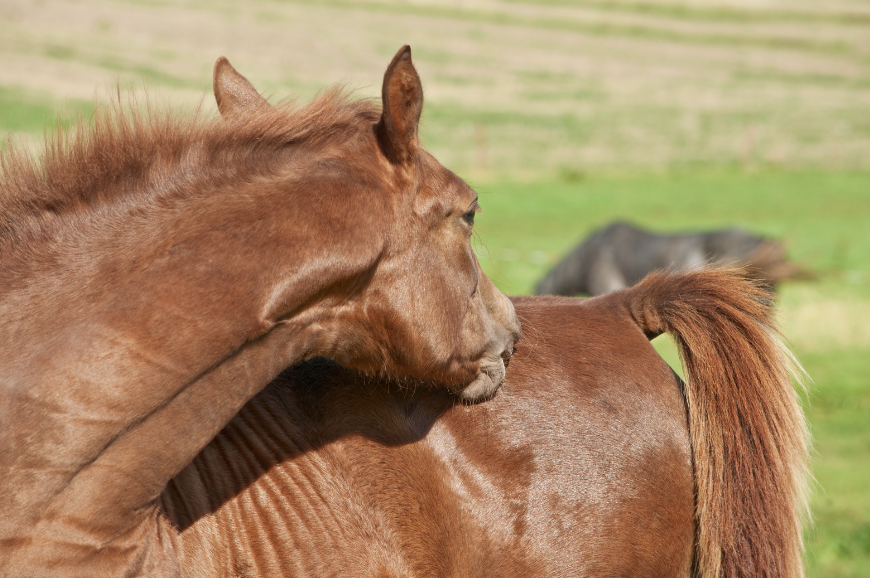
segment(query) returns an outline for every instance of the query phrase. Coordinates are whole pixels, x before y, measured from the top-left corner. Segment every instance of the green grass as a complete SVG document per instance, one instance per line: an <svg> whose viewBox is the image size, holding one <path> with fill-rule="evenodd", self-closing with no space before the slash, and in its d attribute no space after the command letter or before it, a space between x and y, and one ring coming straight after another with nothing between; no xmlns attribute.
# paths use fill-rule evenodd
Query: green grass
<svg viewBox="0 0 870 578"><path fill-rule="evenodd" d="M808 414L814 439L814 472L816 479L812 504L814 524L806 533L809 576L867 577L870 573L870 464L870 385L870 351L865 349L818 353L798 352L802 362L816 383L811 387Z"/></svg>
<svg viewBox="0 0 870 578"><path fill-rule="evenodd" d="M66 128L80 114L87 119L93 113L93 105L88 102L72 100L66 103L60 103L48 96L19 88L0 85L0 136L9 133L40 133L44 127L50 127L57 123ZM59 113L59 108L64 111Z"/></svg>
<svg viewBox="0 0 870 578"><path fill-rule="evenodd" d="M484 269L507 293L527 293L556 260L595 229L619 217L653 229L680 231L738 226L784 240L793 259L823 275L841 275L843 271L870 271L870 236L866 232L870 215L870 173L792 172L765 171L747 172L737 169L712 169L640 175L603 175L565 174L563 179L536 182L498 181L484 182L476 185L483 211L478 220L478 250Z"/></svg>

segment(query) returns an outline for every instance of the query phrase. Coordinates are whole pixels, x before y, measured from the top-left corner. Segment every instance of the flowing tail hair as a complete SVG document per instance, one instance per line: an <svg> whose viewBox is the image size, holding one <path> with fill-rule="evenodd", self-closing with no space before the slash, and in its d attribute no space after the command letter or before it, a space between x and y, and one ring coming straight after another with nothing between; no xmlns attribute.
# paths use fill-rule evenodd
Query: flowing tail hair
<svg viewBox="0 0 870 578"><path fill-rule="evenodd" d="M699 575L708 578L731 577L795 577L803 575L801 527L807 515L808 433L792 378L802 387L805 372L783 343L773 321L772 294L747 278L741 269L711 268L681 273L655 272L627 291L629 310L635 321L649 337L666 332L676 341L685 372L689 425L694 466L696 538L695 564Z"/></svg>

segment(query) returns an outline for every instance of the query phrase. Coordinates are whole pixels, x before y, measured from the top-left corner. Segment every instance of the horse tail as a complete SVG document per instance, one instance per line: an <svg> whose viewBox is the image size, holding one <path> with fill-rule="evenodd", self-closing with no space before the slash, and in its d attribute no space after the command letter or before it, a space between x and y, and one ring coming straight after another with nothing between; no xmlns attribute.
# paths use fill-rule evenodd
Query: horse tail
<svg viewBox="0 0 870 578"><path fill-rule="evenodd" d="M654 272L626 293L632 318L649 337L667 332L676 340L686 378L685 393L694 466L696 543L695 562L699 575L707 577L794 577L803 575L801 525L807 514L806 485L808 470L807 429L792 379L802 386L804 371L782 341L773 321L772 294L746 277L741 269L712 268L682 273Z"/></svg>

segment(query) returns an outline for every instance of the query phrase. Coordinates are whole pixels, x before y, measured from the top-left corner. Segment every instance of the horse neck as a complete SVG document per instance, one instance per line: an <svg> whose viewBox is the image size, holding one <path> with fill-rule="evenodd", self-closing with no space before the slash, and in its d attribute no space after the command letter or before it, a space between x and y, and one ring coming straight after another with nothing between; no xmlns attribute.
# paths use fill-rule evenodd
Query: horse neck
<svg viewBox="0 0 870 578"><path fill-rule="evenodd" d="M99 510L105 513L101 529L111 536L153 515L153 506L164 485L229 421L238 409L284 367L308 354L317 339L316 322L329 311L320 296L337 283L367 273L377 261L381 246L381 230L328 228L323 223L377 207L372 199L335 199L344 192L317 185L310 177L290 189L285 181L221 187L209 194L194 192L183 206L136 215L136 211L116 211L115 222L83 219L58 233L49 246L29 252L34 261L3 278L0 317L9 321L0 335L0 413L2 417L0 465L5 473L0 485L0 510L10 513L0 525L0 537L19 535L48 524L65 536L93 530L86 517ZM294 312L276 325L278 313Z"/></svg>

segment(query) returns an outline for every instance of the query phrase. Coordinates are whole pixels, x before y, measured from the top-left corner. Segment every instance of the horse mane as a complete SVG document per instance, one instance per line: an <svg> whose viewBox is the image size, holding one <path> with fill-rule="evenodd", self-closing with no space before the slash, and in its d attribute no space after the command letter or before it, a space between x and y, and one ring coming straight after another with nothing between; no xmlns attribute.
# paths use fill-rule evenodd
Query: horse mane
<svg viewBox="0 0 870 578"><path fill-rule="evenodd" d="M348 138L349 133L368 128L380 118L380 106L372 99L350 100L351 92L335 85L301 107L291 100L233 121L204 113L201 104L188 113L154 105L146 99L142 107L134 96L109 103L96 103L93 119L80 119L70 130L47 130L42 151L35 156L9 140L7 150L0 153L0 248L0 255L8 254L7 246L48 234L62 223L61 215L110 204L136 205L166 202L189 191L204 189L193 185L205 183L215 186L248 181L276 172L289 147L322 147Z"/></svg>

